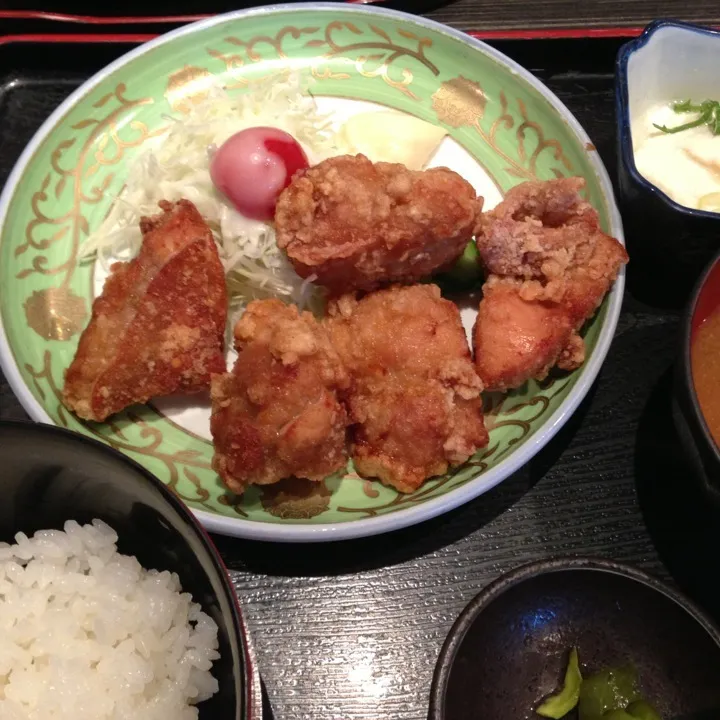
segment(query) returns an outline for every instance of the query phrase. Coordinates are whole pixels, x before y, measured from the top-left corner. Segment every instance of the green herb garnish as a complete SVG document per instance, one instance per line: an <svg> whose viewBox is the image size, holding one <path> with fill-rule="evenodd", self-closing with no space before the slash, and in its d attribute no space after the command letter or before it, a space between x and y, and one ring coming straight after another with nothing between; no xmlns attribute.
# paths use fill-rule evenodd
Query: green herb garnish
<svg viewBox="0 0 720 720"><path fill-rule="evenodd" d="M713 135L720 135L720 102L712 100L706 100L699 104L693 104L691 100L686 100L673 103L671 107L675 113L697 113L698 117L694 120L678 126L669 127L652 123L655 128L665 133L675 133L679 132L703 125L707 125L711 131Z"/></svg>

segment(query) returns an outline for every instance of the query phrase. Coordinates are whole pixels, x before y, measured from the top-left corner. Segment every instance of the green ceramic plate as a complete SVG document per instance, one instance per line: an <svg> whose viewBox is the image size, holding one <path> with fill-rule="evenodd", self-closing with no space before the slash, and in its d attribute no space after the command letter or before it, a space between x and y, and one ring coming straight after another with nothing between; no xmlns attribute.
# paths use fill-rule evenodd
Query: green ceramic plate
<svg viewBox="0 0 720 720"><path fill-rule="evenodd" d="M168 400L146 407L135 407L105 424L82 423L61 405L60 389L93 300L93 269L77 262L78 247L108 212L111 192L120 190L128 166L146 142L204 88L203 79L212 75L242 93L250 80L290 66L315 79L314 92L325 106L345 110L366 103L391 107L446 126L450 133L434 162L459 169L493 205L509 187L524 180L575 174L587 178L589 199L600 212L604 229L622 239L622 228L606 172L592 144L572 115L537 79L498 52L454 30L420 18L380 9L329 4L296 4L241 11L182 28L137 49L97 74L63 103L44 124L18 161L0 200L0 306L1 314L0 353L3 369L23 405L34 419L60 425L105 441L149 468L178 493L210 530L252 538L295 541L349 538L391 530L435 516L487 491L528 461L570 416L591 385L608 350L620 308L623 286L622 276L587 330L588 358L583 368L570 376L542 385L534 384L503 398L489 398L490 446L453 474L431 481L413 495L403 495L349 472L308 489L291 485L249 490L241 500L227 495L211 467L212 446L208 440L208 406L199 400L194 406ZM469 302L464 319L471 325L475 310Z"/></svg>

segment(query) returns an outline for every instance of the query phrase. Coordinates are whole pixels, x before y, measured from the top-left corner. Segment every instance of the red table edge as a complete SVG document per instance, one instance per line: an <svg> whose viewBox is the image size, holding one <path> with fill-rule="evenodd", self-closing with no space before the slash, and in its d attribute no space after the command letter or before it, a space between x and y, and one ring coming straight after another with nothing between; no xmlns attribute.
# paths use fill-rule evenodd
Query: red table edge
<svg viewBox="0 0 720 720"><path fill-rule="evenodd" d="M170 15L137 17L127 16L112 16L104 17L39 11L11 10L0 10L0 20L40 20L94 26L172 24L187 23L209 18L211 14ZM568 27L529 29L499 29L466 31L470 36L482 40L546 39L617 38L629 38L638 36L644 28L632 26L613 26L611 27ZM154 38L153 34L108 34L101 39L97 34L80 35L74 34L63 35L53 34L25 34L0 36L0 43L17 42L141 42ZM383 0L345 0L345 2L356 4L382 4Z"/></svg>
<svg viewBox="0 0 720 720"><path fill-rule="evenodd" d="M466 31L468 35L479 40L534 40L608 38L632 38L640 35L644 28L638 27L610 27L608 28L554 28L539 30L498 30ZM142 43L155 39L159 33L31 33L0 35L0 45L12 43L113 43L117 42Z"/></svg>
<svg viewBox="0 0 720 720"><path fill-rule="evenodd" d="M159 35L151 33L123 33L101 34L94 33L66 34L40 33L42 34L28 34L0 35L0 46L13 43L115 43L119 42L134 43L143 43L155 39Z"/></svg>
<svg viewBox="0 0 720 720"><path fill-rule="evenodd" d="M149 24L170 23L183 23L196 21L212 17L212 14L202 13L179 15L139 16L97 16L36 10L0 10L0 19L42 20L84 24L109 25L145 23ZM386 0L344 0L344 2L355 4L381 4Z"/></svg>

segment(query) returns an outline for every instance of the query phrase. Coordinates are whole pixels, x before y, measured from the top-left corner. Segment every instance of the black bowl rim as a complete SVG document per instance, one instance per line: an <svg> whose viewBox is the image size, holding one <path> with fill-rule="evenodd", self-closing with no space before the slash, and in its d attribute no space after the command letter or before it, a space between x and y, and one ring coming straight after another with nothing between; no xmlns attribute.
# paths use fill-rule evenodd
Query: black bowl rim
<svg viewBox="0 0 720 720"><path fill-rule="evenodd" d="M685 385L690 401L695 420L701 429L706 446L714 455L718 467L720 467L720 449L714 439L700 406L696 391L692 372L691 349L693 320L701 293L714 269L720 262L720 252L711 260L696 283L691 295L691 300L686 308L682 323L681 344L681 378Z"/></svg>
<svg viewBox="0 0 720 720"><path fill-rule="evenodd" d="M444 720L444 702L449 676L458 650L467 632L475 620L486 607L509 589L527 580L549 573L565 571L586 570L616 574L635 581L663 594L695 619L720 649L720 630L704 612L688 598L664 582L632 566L603 558L587 557L556 557L526 564L504 574L490 584L470 601L453 625L441 649L432 679L428 719L433 720Z"/></svg>
<svg viewBox="0 0 720 720"><path fill-rule="evenodd" d="M676 202L659 188L639 173L634 158L630 126L629 95L627 77L627 66L630 56L647 44L655 32L666 27L675 27L720 38L720 31L707 26L671 19L660 19L650 22L638 37L626 43L619 49L616 61L616 82L615 97L619 139L623 164L636 184L644 188L675 211L694 218L720 220L720 213L689 208Z"/></svg>
<svg viewBox="0 0 720 720"><path fill-rule="evenodd" d="M99 441L67 429L45 423L37 422L0 420L0 432L4 428L11 428L24 431L59 436L72 443L89 446L107 455L111 455L154 486L168 503L193 529L211 560L213 568L221 579L222 586L232 612L232 622L233 628L241 643L243 666L242 671L244 690L242 717L248 720L261 720L260 698L255 696L259 690L258 676L254 658L254 650L250 644L248 631L226 567L210 536L184 503L153 474L130 457Z"/></svg>

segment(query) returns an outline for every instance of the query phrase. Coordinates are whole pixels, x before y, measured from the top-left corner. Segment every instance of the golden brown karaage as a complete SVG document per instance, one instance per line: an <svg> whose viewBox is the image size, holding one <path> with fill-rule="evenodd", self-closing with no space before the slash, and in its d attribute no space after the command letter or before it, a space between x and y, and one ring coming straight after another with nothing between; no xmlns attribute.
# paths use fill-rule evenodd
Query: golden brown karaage
<svg viewBox="0 0 720 720"><path fill-rule="evenodd" d="M488 390L506 390L520 386L530 378L543 379L555 365L565 370L577 369L585 360L584 342L577 331L599 305L628 258L623 245L600 230L598 213L579 195L585 184L582 178L563 178L545 182L526 182L511 189L502 203L479 219L476 229L476 242L482 264L488 274L474 330L474 349L477 372Z"/></svg>
<svg viewBox="0 0 720 720"><path fill-rule="evenodd" d="M374 292L359 299L351 293L330 302L327 324L334 345L351 377L351 385L344 395L351 421L351 452L357 473L376 478L402 492L413 492L429 477L445 473L449 467L461 464L489 441L482 414L481 383L475 371L458 309L454 304L441 298L439 289L433 285L417 285L408 287L392 287Z"/></svg>
<svg viewBox="0 0 720 720"><path fill-rule="evenodd" d="M412 283L452 264L460 255L470 239L482 202L468 182L447 168L435 168L423 171L411 171L401 164L373 163L362 155L330 158L298 175L279 198L275 216L278 246L284 249L300 277L311 277L337 294L357 289L368 290L393 282Z"/></svg>
<svg viewBox="0 0 720 720"><path fill-rule="evenodd" d="M491 276L484 287L474 331L474 349L477 371L490 390L501 390L520 386L529 378L543 378L556 363L561 350L568 345L573 329L569 316L558 304L544 301L525 301L518 290L522 281Z"/></svg>
<svg viewBox="0 0 720 720"><path fill-rule="evenodd" d="M82 418L99 421L133 404L145 402L152 397L178 393L193 393L209 387L211 373L223 372L225 368L223 349L227 310L227 302L224 272L210 229L193 204L185 199L174 204L161 202L161 214L141 221L143 240L139 255L128 263L114 263L101 295L94 301L90 323L81 336L76 354L66 374L63 396L65 404Z"/></svg>
<svg viewBox="0 0 720 720"><path fill-rule="evenodd" d="M343 467L347 461L346 440L347 415L335 392L348 386L348 377L330 341L326 330L307 312L299 313L297 307L272 299L252 302L238 322L234 332L238 357L232 372L214 377L212 383L212 406L211 429L215 445L214 467L229 489L241 494L249 484L270 484L291 476L319 481Z"/></svg>

